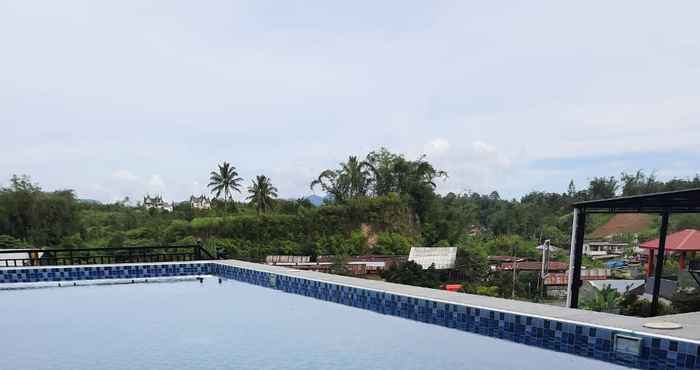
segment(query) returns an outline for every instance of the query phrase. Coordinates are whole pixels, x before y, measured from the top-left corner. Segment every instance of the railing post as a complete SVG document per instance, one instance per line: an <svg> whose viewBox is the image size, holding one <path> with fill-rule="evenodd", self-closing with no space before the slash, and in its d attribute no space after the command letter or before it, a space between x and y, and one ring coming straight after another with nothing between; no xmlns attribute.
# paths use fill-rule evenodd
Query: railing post
<svg viewBox="0 0 700 370"><path fill-rule="evenodd" d="M567 307L572 308L578 308L579 291L581 284L582 253L585 229L585 221L586 217L585 210L578 208L574 208L574 218L572 224L572 235L570 256L569 275L567 298Z"/></svg>
<svg viewBox="0 0 700 370"><path fill-rule="evenodd" d="M660 291L661 281L663 273L663 268L665 257L665 247L667 232L669 217L669 212L665 211L662 215L659 236L659 242L656 263L654 274L654 278L653 293L651 307L651 316L656 316L658 312L658 308Z"/></svg>
<svg viewBox="0 0 700 370"><path fill-rule="evenodd" d="M194 247L195 252L194 254L195 260L201 260L202 258L202 248L201 241L198 241L196 247Z"/></svg>

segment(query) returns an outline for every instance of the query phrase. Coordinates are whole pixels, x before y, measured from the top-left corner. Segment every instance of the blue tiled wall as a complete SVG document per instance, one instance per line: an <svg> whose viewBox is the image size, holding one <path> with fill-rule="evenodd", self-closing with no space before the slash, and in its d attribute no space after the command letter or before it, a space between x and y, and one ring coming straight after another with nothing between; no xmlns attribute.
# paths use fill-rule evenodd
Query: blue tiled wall
<svg viewBox="0 0 700 370"><path fill-rule="evenodd" d="M648 336L641 336L620 330L601 328L462 305L446 303L324 282L208 262L179 264L126 265L19 269L5 268L0 270L0 283L102 279L158 277L209 274L288 292L365 309L384 314L391 315L526 344L643 369L659 369L700 370L700 348L698 344ZM619 354L613 350L615 334L620 334L642 338L640 356Z"/></svg>
<svg viewBox="0 0 700 370"><path fill-rule="evenodd" d="M204 274L211 274L211 263L187 263L183 264L161 264L94 266L68 267L24 268L0 268L0 283L22 283L56 281L69 281L82 280L105 279L143 278L156 277L182 276Z"/></svg>

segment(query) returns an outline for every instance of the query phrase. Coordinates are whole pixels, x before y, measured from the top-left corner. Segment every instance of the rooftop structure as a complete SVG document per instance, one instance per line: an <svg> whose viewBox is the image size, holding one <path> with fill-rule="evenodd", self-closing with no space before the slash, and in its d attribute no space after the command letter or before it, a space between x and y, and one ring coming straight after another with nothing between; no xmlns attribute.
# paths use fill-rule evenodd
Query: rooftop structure
<svg viewBox="0 0 700 370"><path fill-rule="evenodd" d="M695 252L700 251L700 230L692 229L686 229L670 234L666 237L665 244L665 254L676 253L679 255L679 268L684 271L686 267L686 254L690 252ZM640 248L647 250L648 256L646 274L651 277L651 269L655 256L658 256L658 251L660 243L660 239L655 239L640 244Z"/></svg>
<svg viewBox="0 0 700 370"><path fill-rule="evenodd" d="M579 291L581 284L581 268L582 262L586 215L594 213L608 214L613 213L628 213L657 214L661 216L659 232L658 255L654 265L653 294L651 308L651 315L655 316L658 311L658 301L664 264L665 248L669 217L673 213L700 213L700 188L684 190L614 198L599 200L580 202L573 204L574 212L572 231L571 263L570 278L568 283L567 306L573 308L578 308Z"/></svg>
<svg viewBox="0 0 700 370"><path fill-rule="evenodd" d="M435 269L450 269L455 267L457 248L455 247L412 247L409 254L408 260L415 262L423 267L423 269L427 269L433 264Z"/></svg>

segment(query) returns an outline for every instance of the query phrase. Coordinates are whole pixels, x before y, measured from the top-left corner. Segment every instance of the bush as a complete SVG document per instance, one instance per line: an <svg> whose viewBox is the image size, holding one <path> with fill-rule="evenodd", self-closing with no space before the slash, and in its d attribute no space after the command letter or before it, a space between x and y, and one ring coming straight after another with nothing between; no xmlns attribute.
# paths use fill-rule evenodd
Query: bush
<svg viewBox="0 0 700 370"><path fill-rule="evenodd" d="M435 270L433 266L425 270L418 264L412 261L410 261L399 265L395 265L388 269L383 271L380 275L387 281L402 284L433 288L437 288L440 286L439 273Z"/></svg>
<svg viewBox="0 0 700 370"><path fill-rule="evenodd" d="M476 288L476 294L481 295L496 297L500 296L499 295L499 287L497 286L480 286Z"/></svg>
<svg viewBox="0 0 700 370"><path fill-rule="evenodd" d="M16 239L9 235L0 235L0 249L7 249L18 248L20 245L20 241Z"/></svg>
<svg viewBox="0 0 700 370"><path fill-rule="evenodd" d="M673 308L676 312L681 313L695 312L700 311L700 292L696 289L692 291L684 290L680 290L674 294L671 299Z"/></svg>
<svg viewBox="0 0 700 370"><path fill-rule="evenodd" d="M619 303L620 311L621 314L629 316L646 317L651 317L651 302L645 299L639 299L639 296L631 293L625 293ZM672 309L666 304L659 302L658 311L657 315L664 315L672 313Z"/></svg>

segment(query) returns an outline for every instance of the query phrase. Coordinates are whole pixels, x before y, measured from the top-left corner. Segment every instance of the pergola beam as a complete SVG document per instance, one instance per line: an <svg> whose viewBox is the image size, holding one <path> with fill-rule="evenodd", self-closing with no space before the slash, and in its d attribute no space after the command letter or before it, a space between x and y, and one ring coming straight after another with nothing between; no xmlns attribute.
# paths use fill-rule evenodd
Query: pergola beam
<svg viewBox="0 0 700 370"><path fill-rule="evenodd" d="M658 311L658 302L665 252L665 241L667 232L669 215L673 213L700 213L700 188L690 189L657 193L578 202L573 204L574 210L574 219L572 227L572 235L567 302L567 306L571 308L578 308L579 289L581 285L581 266L586 214L638 213L655 214L660 214L662 218L660 233L660 240L655 267L653 297L651 311L654 316Z"/></svg>

